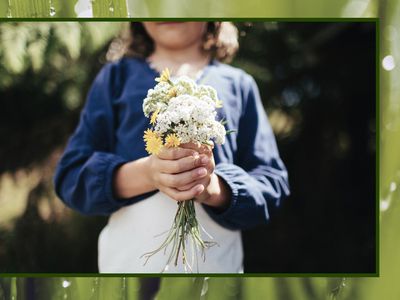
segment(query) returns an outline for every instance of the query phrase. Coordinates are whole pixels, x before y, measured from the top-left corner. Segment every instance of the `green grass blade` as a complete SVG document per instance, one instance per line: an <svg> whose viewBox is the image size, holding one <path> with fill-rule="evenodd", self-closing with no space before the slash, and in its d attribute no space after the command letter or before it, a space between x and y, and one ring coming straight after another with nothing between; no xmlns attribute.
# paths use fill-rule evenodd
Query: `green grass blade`
<svg viewBox="0 0 400 300"><path fill-rule="evenodd" d="M31 1L23 0L9 0L9 11L11 17L49 17L50 13L51 1L47 0L29 0Z"/></svg>
<svg viewBox="0 0 400 300"><path fill-rule="evenodd" d="M126 17L127 15L127 8L126 1L124 0L94 0L92 2L93 16L96 17Z"/></svg>

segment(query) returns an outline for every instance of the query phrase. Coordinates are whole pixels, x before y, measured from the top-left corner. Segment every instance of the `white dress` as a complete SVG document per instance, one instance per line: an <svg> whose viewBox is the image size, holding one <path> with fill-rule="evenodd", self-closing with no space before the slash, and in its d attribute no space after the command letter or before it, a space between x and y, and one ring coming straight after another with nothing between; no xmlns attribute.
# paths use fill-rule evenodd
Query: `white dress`
<svg viewBox="0 0 400 300"><path fill-rule="evenodd" d="M147 252L157 249L166 238L166 234L162 234L170 229L177 209L177 202L160 192L135 204L121 208L110 216L107 226L101 232L98 245L99 255L98 261L100 273L161 273L165 268L169 252L160 251L149 259L146 265L144 265L145 259L140 257ZM211 219L200 204L195 203L197 219L206 232L212 236L214 241L219 243L206 250L206 258L205 263L201 258L200 253L197 260L198 266L194 263L192 273L242 273L243 254L241 236L240 231L232 231L221 226ZM172 262L163 273L187 273L180 260L176 268ZM211 240L203 231L202 236L204 240Z"/></svg>

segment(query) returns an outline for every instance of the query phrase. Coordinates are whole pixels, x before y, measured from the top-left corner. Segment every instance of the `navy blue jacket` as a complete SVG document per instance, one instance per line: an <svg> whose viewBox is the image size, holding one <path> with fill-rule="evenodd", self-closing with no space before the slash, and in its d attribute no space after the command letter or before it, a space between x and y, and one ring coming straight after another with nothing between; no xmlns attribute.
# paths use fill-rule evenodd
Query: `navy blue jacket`
<svg viewBox="0 0 400 300"><path fill-rule="evenodd" d="M159 75L144 59L124 58L117 62L105 65L94 81L90 91L77 128L70 139L56 170L55 181L56 193L68 206L85 214L107 215L126 205L131 205L155 193L154 191L127 199L117 199L113 193L113 176L116 168L125 163L146 156L143 134L149 123L142 110L142 104L148 90L156 85L154 79ZM227 183L232 193L231 205L224 211L218 212L204 204L207 212L218 224L231 229L245 229L267 222L269 218L269 208L278 206L283 198L289 195L288 178L286 169L279 156L274 136L261 102L257 86L253 78L241 70L218 62L214 60L205 69L199 82L215 87L224 107L218 110L218 117L227 119L226 130L235 129L234 133L229 134L224 145L218 145L213 149L216 165L215 173Z"/></svg>

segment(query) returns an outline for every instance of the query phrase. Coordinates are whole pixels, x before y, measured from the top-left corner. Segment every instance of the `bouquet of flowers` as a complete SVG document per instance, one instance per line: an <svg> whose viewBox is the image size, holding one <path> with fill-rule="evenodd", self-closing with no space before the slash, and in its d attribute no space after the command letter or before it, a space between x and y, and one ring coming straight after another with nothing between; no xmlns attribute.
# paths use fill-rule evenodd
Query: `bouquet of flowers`
<svg viewBox="0 0 400 300"><path fill-rule="evenodd" d="M197 84L188 77L181 77L173 81L167 68L156 80L158 83L154 88L149 90L143 104L143 110L146 117L150 118L151 129L147 129L144 133L144 138L147 153L157 155L163 147L177 147L181 144L187 143L210 144L212 140L218 144L224 144L226 132L223 121L216 121L216 108L222 107L222 102L218 100L216 90L210 86ZM192 200L178 202L178 208L171 228L166 238L159 248L143 255L146 259L145 264L151 256L162 250L167 251L167 247L171 245L171 252L168 259L165 270L173 260L176 267L181 253L183 266L192 270L191 266L195 256L200 249L203 260L205 260L205 250L216 242L204 241L201 236L200 231L201 227L197 221L193 198ZM192 263L188 262L187 251L188 242L190 243L192 252Z"/></svg>

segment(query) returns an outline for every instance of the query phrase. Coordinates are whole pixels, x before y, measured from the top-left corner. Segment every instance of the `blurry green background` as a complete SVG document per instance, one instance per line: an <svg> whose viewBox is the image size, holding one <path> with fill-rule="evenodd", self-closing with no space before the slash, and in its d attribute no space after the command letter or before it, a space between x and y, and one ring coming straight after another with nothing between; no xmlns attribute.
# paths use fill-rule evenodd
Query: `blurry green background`
<svg viewBox="0 0 400 300"><path fill-rule="evenodd" d="M304 0L282 0L278 1L248 0L244 2L236 0L221 0L217 1L205 0L201 1L179 0L154 0L148 1L136 0L30 0L9 0L0 2L0 16L17 17L49 17L53 18L64 17L74 17L78 15L85 16L83 12L89 10L95 17L124 17L128 15L132 17L255 17L319 17L355 16L362 14L371 16L376 15L378 2L383 3L387 1L369 0L344 0L326 1ZM74 8L78 2L77 9Z"/></svg>
<svg viewBox="0 0 400 300"><path fill-rule="evenodd" d="M240 41L241 49L233 64L242 68L254 76L257 82L276 137L282 158L288 169L292 194L278 210L271 211L271 223L244 232L245 272L277 273L327 273L376 273L375 246L375 128L375 22L336 23L332 22L296 23L255 22L237 24L241 33ZM84 217L65 208L53 194L52 180L53 170L65 142L74 128L88 88L99 69L120 44L118 39L108 46L121 27L120 23L60 23L6 23L0 25L1 52L0 83L0 138L3 142L0 151L0 172L2 176L0 191L0 272L97 272L97 237L107 218Z"/></svg>

